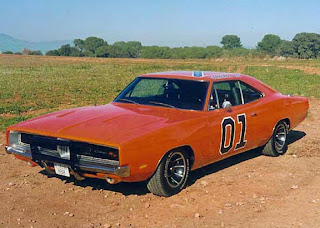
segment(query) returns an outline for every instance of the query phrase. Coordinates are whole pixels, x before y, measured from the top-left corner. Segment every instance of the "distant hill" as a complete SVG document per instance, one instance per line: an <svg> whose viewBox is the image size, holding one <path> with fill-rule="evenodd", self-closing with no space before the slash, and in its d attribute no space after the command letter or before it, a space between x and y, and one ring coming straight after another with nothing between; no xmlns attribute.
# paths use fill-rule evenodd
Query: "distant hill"
<svg viewBox="0 0 320 228"><path fill-rule="evenodd" d="M0 34L0 50L1 52L8 51L17 52L21 52L23 48L26 48L32 50L40 50L44 55L46 51L60 48L61 45L68 44L72 44L72 41L55 41L35 42L31 42L17 39L6 34Z"/></svg>

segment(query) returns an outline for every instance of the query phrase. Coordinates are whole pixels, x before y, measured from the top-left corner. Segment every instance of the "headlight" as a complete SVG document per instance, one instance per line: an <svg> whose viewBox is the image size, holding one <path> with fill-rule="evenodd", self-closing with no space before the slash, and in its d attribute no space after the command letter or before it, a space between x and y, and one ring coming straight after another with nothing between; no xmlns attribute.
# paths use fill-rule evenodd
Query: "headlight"
<svg viewBox="0 0 320 228"><path fill-rule="evenodd" d="M13 148L20 153L29 153L30 155L31 151L30 144L24 143L22 139L22 133L20 132L14 131L10 131L9 134L9 146Z"/></svg>
<svg viewBox="0 0 320 228"><path fill-rule="evenodd" d="M73 143L71 150L71 153L73 150L76 154L90 156L99 158L103 159L107 159L112 160L119 161L119 153L118 149L112 148L105 146L96 145L87 143L77 142L78 143Z"/></svg>
<svg viewBox="0 0 320 228"><path fill-rule="evenodd" d="M19 132L14 131L10 131L9 134L9 145L13 147L15 147L21 144L21 133Z"/></svg>

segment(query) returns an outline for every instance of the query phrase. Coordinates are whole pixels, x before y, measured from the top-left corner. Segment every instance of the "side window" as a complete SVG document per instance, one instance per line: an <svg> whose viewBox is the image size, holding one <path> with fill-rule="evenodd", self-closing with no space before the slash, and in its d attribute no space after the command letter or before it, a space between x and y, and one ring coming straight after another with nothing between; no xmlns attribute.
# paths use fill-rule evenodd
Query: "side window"
<svg viewBox="0 0 320 228"><path fill-rule="evenodd" d="M214 83L214 85L216 92L220 108L224 106L222 104L227 101L231 103L232 106L234 106L242 104L241 95L240 89L235 85L238 84L236 81L227 81L223 82L220 82Z"/></svg>
<svg viewBox="0 0 320 228"><path fill-rule="evenodd" d="M244 102L244 103L248 103L252 101L256 100L262 97L263 97L263 95L262 93L251 86L245 83L240 81L239 83L242 91Z"/></svg>

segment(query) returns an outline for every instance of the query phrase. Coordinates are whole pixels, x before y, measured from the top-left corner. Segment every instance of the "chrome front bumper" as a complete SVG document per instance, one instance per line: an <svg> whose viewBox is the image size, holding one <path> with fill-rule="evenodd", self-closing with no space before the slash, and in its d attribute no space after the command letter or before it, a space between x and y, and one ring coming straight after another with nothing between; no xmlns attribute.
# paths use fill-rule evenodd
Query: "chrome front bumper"
<svg viewBox="0 0 320 228"><path fill-rule="evenodd" d="M32 157L31 153L26 151L22 149L16 148L14 148L10 146L5 146L5 149L8 154L13 154L21 156L32 160Z"/></svg>
<svg viewBox="0 0 320 228"><path fill-rule="evenodd" d="M87 162L79 164L72 164L70 165L74 166L74 170L89 171L89 172L102 173L110 174L115 175L121 177L128 177L130 174L130 167L128 166L120 166L114 165L114 161L110 161L111 164L96 164L93 162ZM9 146L5 146L6 151L7 153L16 155L21 156L30 160L33 160L31 151L25 150L21 148L16 148ZM60 161L56 161L49 159L44 159L40 161L33 161L35 162L42 166L42 161L46 162L51 162L64 163L64 159L60 159ZM70 162L70 160L67 161Z"/></svg>

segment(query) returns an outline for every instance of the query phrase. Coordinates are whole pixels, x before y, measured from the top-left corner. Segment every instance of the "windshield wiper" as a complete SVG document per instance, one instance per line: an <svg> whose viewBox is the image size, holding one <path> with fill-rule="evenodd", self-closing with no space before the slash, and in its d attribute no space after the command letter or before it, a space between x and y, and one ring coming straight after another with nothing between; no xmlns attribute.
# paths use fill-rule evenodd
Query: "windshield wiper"
<svg viewBox="0 0 320 228"><path fill-rule="evenodd" d="M152 101L149 101L149 103L158 105L162 106L167 107L178 109L178 108L172 105L164 103Z"/></svg>
<svg viewBox="0 0 320 228"><path fill-rule="evenodd" d="M115 101L123 101L135 104L139 105L137 104L140 104L134 101L129 99L120 98Z"/></svg>

